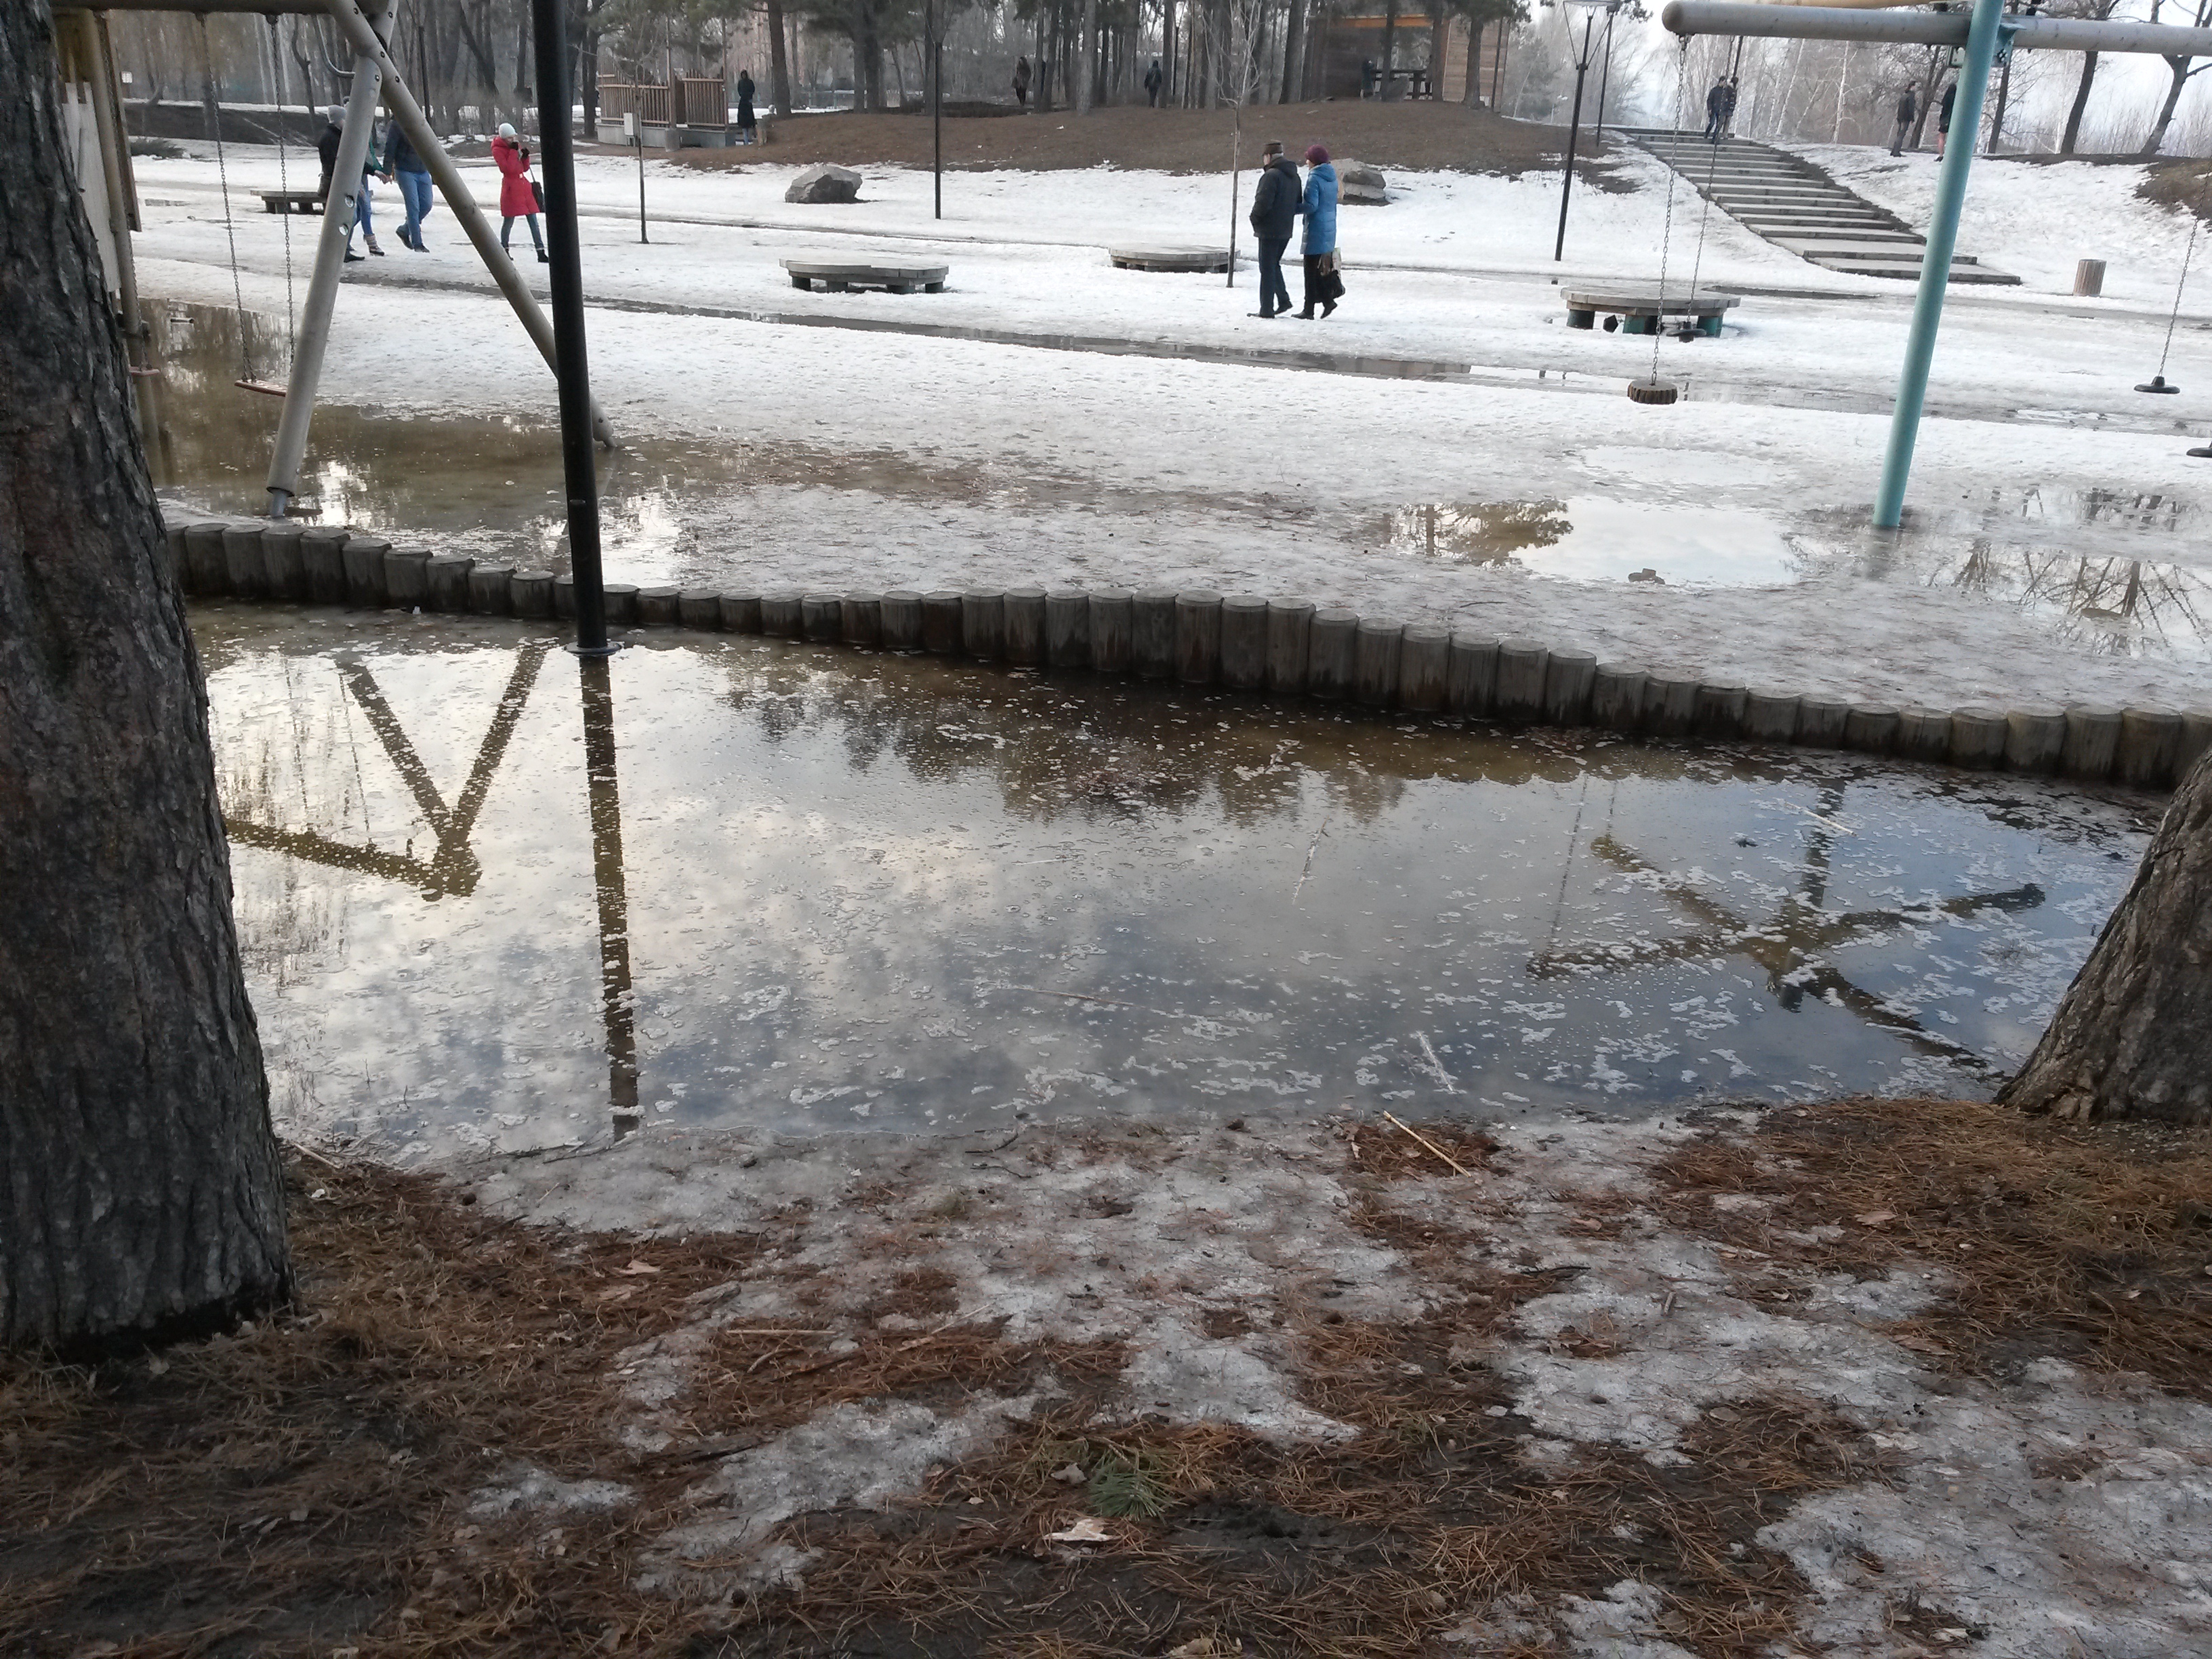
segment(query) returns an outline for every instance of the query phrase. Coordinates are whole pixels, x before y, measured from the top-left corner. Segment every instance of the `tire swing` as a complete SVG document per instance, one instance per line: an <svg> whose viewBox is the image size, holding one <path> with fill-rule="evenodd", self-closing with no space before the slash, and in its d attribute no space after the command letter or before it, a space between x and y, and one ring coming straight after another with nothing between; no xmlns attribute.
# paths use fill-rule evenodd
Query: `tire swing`
<svg viewBox="0 0 2212 1659"><path fill-rule="evenodd" d="M1630 381L1626 388L1629 399L1640 404L1659 406L1674 404L1680 398L1681 388L1676 382L1659 378L1659 354L1663 319L1675 180L1680 173L1679 157L1689 41L1686 36L1679 42L1676 112L1668 160L1669 173L1662 224L1662 255L1658 284L1658 310L1653 319L1651 368L1648 377Z"/></svg>

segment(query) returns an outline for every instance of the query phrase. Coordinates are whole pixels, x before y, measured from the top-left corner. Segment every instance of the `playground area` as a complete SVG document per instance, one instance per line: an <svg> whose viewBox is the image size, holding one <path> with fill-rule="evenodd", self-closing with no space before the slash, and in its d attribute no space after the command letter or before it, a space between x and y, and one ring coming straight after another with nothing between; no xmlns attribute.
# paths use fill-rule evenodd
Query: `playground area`
<svg viewBox="0 0 2212 1659"><path fill-rule="evenodd" d="M1439 107L1249 111L1241 157L1272 137L1383 169L1388 204L1341 210L1346 302L1325 320L1261 319L1223 116L1126 111L949 122L941 220L911 116L794 119L760 151L580 154L575 170L607 576L625 599L611 658L567 654L575 597L553 376L445 203L408 249L380 184L381 252L343 266L293 510L358 537L275 599L276 536L174 529L240 580L188 582L247 986L289 1164L301 1307L173 1357L0 1379L11 1451L0 1495L29 1543L0 1544L0 1648L175 1651L1204 1659L2164 1658L2212 1644L2203 1134L2047 1124L1987 1103L2031 1049L2128 886L2168 798L2115 763L2011 765L2014 732L2201 729L2212 702L2212 412L2211 308L2182 275L2198 236L2142 167L1983 165L1958 246L2020 282L1950 292L1901 531L1870 528L1912 288L1812 263L1705 202L1650 144L1598 143L1555 261L1558 131ZM313 156L195 143L135 161L149 465L173 516L263 512L285 377L320 221L259 210ZM1323 606L1338 638L1525 658L1632 680L1860 716L1995 726L1984 770L1881 743L1771 744L1409 699L1226 690L1228 593ZM1900 223L1928 219L1934 159L1806 145L1806 160ZM1582 296L1645 285L1729 301L1696 338L1576 325ZM1104 659L1109 619L1164 615L1177 652L1186 608L1214 632L1203 673ZM1013 590L1041 617L1079 589L1088 653L1064 663L1009 647ZM1115 246L1226 247L1229 274L1121 269ZM893 591L954 631L923 651L884 650ZM859 169L856 201L787 200L814 162ZM944 275L887 292L807 275L859 264ZM500 175L464 148L461 176L492 211ZM341 604L362 549L377 598ZM521 284L549 292L515 224Z"/></svg>
<svg viewBox="0 0 2212 1659"><path fill-rule="evenodd" d="M1326 324L1252 319L1253 279L1115 270L1109 242L1225 240L1228 180L1131 171L970 172L947 178L947 219L932 221L927 173L878 168L851 205L787 205L787 167L646 163L650 237L638 242L635 164L617 155L579 161L595 387L624 442L602 465L617 579L826 586L1155 581L1304 595L1418 621L1474 620L1606 653L1845 694L1951 706L1976 699L2190 703L2202 699L2204 559L2193 459L2206 312L2172 288L2189 237L2186 219L2136 196L2142 168L1985 167L1961 237L2023 284L1952 294L1902 533L1866 528L1910 304L1905 285L1819 270L1715 213L1698 243L1679 181L1672 218L1674 276L1739 295L1720 337L1690 342L1571 329L1559 284L1655 277L1671 174L1646 152L1625 149L1610 163L1629 189L1577 192L1559 283L1547 256L1557 177L1394 173L1389 206L1344 210L1352 299ZM399 248L347 269L309 464L318 504L356 524L557 566L559 483L545 372L448 219L432 216L426 254ZM216 169L189 158L143 162L144 280L179 320L171 488L193 506L252 511L271 407L226 383L283 361L286 220L248 212L233 219L252 349L240 351ZM875 257L945 265L942 294L799 293L781 260ZM1933 160L1882 156L1851 176L1909 214ZM1656 355L1687 395L1668 413L1636 409L1620 395ZM2092 249L2109 260L2104 298L2060 293ZM275 172L274 157L231 155L233 191ZM2178 398L2133 392L2166 357Z"/></svg>

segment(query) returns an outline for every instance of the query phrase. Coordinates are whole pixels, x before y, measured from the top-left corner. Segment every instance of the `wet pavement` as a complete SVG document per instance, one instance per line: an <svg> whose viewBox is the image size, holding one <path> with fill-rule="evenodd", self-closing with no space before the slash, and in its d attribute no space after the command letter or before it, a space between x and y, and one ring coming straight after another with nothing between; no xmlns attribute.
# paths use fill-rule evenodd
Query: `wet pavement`
<svg viewBox="0 0 2212 1659"><path fill-rule="evenodd" d="M1838 576L1954 592L2027 614L2059 644L2102 653L2199 661L2212 658L2212 569L2201 568L2203 512L2186 494L2008 483L1915 509L1915 526L1896 534L1867 529L1863 506L1743 506L1745 491L1786 495L1779 475L1753 456L1600 444L1571 458L1588 491L1536 499L1471 499L1323 510L1296 520L1300 536L1339 538L1347 556L1516 567L1552 580L1596 586L1641 579L1695 587L1772 587ZM736 410L724 441L637 439L601 459L605 548L610 571L629 581L711 585L728 578L752 550L730 538L748 492L766 487L864 493L919 508L1036 509L1145 520L1179 512L1255 531L1281 525L1279 501L1117 488L1034 467L995 469L757 434ZM398 536L447 535L477 556L563 569L563 490L556 434L541 422L495 414L477 420L428 419L331 404L317 410L302 488L319 518ZM244 367L268 375L282 358L280 325L264 323L242 349L234 316L204 307L150 307L163 359L160 431L149 447L156 483L173 499L222 512L262 511L265 465L281 404L231 386Z"/></svg>
<svg viewBox="0 0 2212 1659"><path fill-rule="evenodd" d="M1514 1116L1903 1089L1978 1094L2021 1057L2133 872L2154 803L1840 757L1701 750L1338 714L1243 697L744 638L671 639L588 665L524 625L215 605L198 608L247 967L283 1120L404 1158L593 1142L653 1128L967 1130L1094 1115L1222 1120L1269 1109Z"/></svg>

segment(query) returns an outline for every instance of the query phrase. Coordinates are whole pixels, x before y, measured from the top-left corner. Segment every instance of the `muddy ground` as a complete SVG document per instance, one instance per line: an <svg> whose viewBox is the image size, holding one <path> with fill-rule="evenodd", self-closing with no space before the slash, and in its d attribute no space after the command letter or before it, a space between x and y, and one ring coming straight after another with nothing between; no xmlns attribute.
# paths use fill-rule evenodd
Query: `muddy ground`
<svg viewBox="0 0 2212 1659"><path fill-rule="evenodd" d="M305 1151L290 1160L300 1306L239 1335L96 1370L0 1367L0 1651L13 1655L2171 1655L2212 1647L2212 1135L2043 1126L1978 1103L1860 1101L1680 1121L1503 1128L1342 1120L1018 1131L957 1141L633 1139L611 1151L486 1163L436 1178Z"/></svg>
<svg viewBox="0 0 2212 1659"><path fill-rule="evenodd" d="M1267 106L1245 112L1243 155L1249 167L1267 139L1279 138L1297 154L1319 142L1340 159L1354 158L1386 168L1517 174L1559 166L1566 130L1516 121L1450 103L1331 102ZM1234 111L1106 107L1079 117L1070 112L944 118L943 152L948 167L1049 171L1100 166L1191 173L1226 170ZM931 166L933 153L932 123L924 112L805 114L763 121L765 141L759 149L688 149L666 158L709 170L762 163ZM1585 132L1581 155L1603 166Z"/></svg>

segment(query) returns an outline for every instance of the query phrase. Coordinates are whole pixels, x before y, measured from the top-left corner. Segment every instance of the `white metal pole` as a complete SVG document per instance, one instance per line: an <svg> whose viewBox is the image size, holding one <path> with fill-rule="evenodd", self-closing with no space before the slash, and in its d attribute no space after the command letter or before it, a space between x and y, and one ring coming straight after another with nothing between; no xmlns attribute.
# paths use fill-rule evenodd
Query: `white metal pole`
<svg viewBox="0 0 2212 1659"><path fill-rule="evenodd" d="M287 392L267 478L270 517L283 518L299 491L299 479L337 288L355 220L380 94L380 67L373 58L356 50L353 82L323 213L316 261L299 321ZM374 24L362 18L362 30L380 44L376 30L390 30L397 8L379 0L368 0L380 8Z"/></svg>

